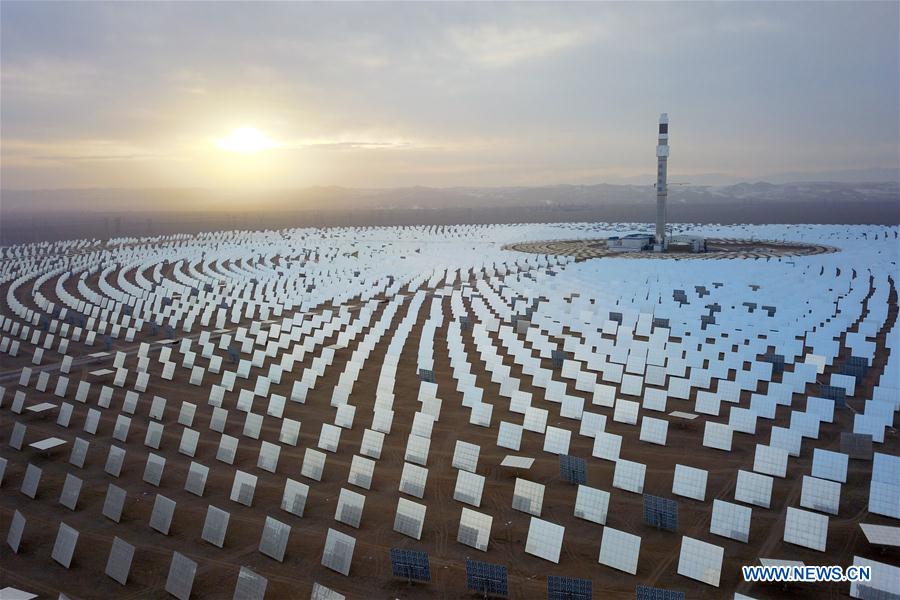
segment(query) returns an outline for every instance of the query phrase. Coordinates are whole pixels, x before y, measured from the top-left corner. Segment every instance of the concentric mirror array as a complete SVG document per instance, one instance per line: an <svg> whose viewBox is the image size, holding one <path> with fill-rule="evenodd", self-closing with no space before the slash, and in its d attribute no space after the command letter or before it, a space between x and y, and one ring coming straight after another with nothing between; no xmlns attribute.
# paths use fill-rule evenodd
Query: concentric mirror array
<svg viewBox="0 0 900 600"><path fill-rule="evenodd" d="M898 228L801 226L696 226L707 238L772 240L778 246L828 248L820 253L732 253L729 260L586 260L503 249L546 239L589 239L627 232L629 225L578 224L282 230L33 244L0 249L0 528L5 533L4 586L46 597L317 598L474 593L518 597L589 598L593 594L647 597L771 597L782 588L743 582L739 567L771 561L873 566L871 582L809 585L865 598L893 592L900 570L881 551L898 545L900 465L894 422L900 403L900 331L897 327Z"/></svg>

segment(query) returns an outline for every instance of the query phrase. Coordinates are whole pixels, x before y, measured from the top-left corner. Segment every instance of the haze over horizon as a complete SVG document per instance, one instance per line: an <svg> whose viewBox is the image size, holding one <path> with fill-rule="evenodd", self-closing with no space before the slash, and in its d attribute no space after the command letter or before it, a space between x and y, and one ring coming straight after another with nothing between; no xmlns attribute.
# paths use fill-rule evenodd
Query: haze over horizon
<svg viewBox="0 0 900 600"><path fill-rule="evenodd" d="M443 4L49 3L2 2L2 188L7 189L115 188L190 188L269 190L330 186L357 188L575 185L652 182L657 115L668 111L672 125L671 180L701 184L775 180L895 180L900 157L900 6L896 3Z"/></svg>

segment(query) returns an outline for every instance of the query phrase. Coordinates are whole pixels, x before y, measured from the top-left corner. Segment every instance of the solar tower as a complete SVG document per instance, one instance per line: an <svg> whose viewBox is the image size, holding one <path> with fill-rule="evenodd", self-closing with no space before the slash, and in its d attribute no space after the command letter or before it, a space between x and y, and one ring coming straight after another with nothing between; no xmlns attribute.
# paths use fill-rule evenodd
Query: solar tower
<svg viewBox="0 0 900 600"><path fill-rule="evenodd" d="M665 236L666 216L667 184L667 159L669 154L668 137L668 118L667 113L662 113L659 118L658 133L658 143L656 152L658 161L657 181L656 185L657 199L656 234L655 238L656 245L654 249L658 251L664 251L666 244Z"/></svg>

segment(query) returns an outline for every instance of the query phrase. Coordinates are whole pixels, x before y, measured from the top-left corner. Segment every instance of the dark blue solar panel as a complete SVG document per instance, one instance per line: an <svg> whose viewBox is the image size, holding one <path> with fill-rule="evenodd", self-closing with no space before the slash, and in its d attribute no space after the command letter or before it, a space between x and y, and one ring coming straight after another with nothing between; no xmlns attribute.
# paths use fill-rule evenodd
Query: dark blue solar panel
<svg viewBox="0 0 900 600"><path fill-rule="evenodd" d="M771 353L766 353L768 354L763 355L763 362L767 362L773 364L773 373L783 373L785 365L785 359L784 355Z"/></svg>
<svg viewBox="0 0 900 600"><path fill-rule="evenodd" d="M648 494L644 494L643 498L644 518L645 522L657 528L672 531L677 531L678 527L678 503L673 500Z"/></svg>
<svg viewBox="0 0 900 600"><path fill-rule="evenodd" d="M427 582L431 581L429 556L424 552L413 550L408 550L393 548L391 551L391 556L393 576L404 579Z"/></svg>
<svg viewBox="0 0 900 600"><path fill-rule="evenodd" d="M419 375L420 381L424 382L435 383L435 376L433 370L425 369L419 369Z"/></svg>
<svg viewBox="0 0 900 600"><path fill-rule="evenodd" d="M853 459L872 460L873 456L873 440L872 435L847 432L841 432L840 443L840 449L842 453L847 454Z"/></svg>
<svg viewBox="0 0 900 600"><path fill-rule="evenodd" d="M846 362L847 365L863 367L868 367L868 360L864 357L854 356L850 356Z"/></svg>
<svg viewBox="0 0 900 600"><path fill-rule="evenodd" d="M560 455L559 460L560 478L564 481L578 485L586 483L586 463L583 458L567 455Z"/></svg>
<svg viewBox="0 0 900 600"><path fill-rule="evenodd" d="M864 378L867 372L867 366L863 365L846 363L842 369L841 374L855 377L858 379Z"/></svg>
<svg viewBox="0 0 900 600"><path fill-rule="evenodd" d="M560 350L552 350L551 354L552 360L554 367L559 368L561 367L565 358L565 352Z"/></svg>
<svg viewBox="0 0 900 600"><path fill-rule="evenodd" d="M592 580L555 576L548 576L548 585L547 594L548 600L592 600Z"/></svg>
<svg viewBox="0 0 900 600"><path fill-rule="evenodd" d="M490 595L508 597L507 570L505 566L486 563L467 559L466 563L467 585L467 589L486 595Z"/></svg>
<svg viewBox="0 0 900 600"><path fill-rule="evenodd" d="M846 398L846 392L845 388L836 386L826 385L819 385L819 395L824 398L833 400L836 408L842 408L845 406Z"/></svg>
<svg viewBox="0 0 900 600"><path fill-rule="evenodd" d="M652 587L650 586L639 585L636 589L636 600L685 600L685 594L684 592Z"/></svg>

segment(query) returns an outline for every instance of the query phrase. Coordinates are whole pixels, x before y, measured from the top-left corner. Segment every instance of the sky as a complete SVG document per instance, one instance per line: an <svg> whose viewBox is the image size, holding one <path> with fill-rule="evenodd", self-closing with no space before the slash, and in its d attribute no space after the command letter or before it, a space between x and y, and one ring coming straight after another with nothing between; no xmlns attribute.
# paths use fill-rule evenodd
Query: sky
<svg viewBox="0 0 900 600"><path fill-rule="evenodd" d="M671 181L757 180L786 171L824 180L837 171L898 168L900 157L900 3L831 2L511 3L318 3L13 2L0 2L0 182L4 189L185 187L267 189L304 187L493 186L653 182L657 121L660 112L670 114Z"/></svg>

